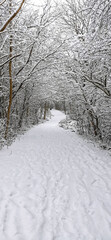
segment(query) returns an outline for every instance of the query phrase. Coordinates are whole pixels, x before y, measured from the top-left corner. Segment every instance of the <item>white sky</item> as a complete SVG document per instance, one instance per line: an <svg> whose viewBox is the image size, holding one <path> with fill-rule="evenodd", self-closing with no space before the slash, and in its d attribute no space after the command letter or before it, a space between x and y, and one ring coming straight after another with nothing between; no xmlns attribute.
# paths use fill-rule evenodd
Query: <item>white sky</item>
<svg viewBox="0 0 111 240"><path fill-rule="evenodd" d="M28 9L32 10L32 11L37 9L39 7L37 6L42 6L45 1L46 0L26 0L26 5Z"/></svg>
<svg viewBox="0 0 111 240"><path fill-rule="evenodd" d="M36 6L41 5L46 1L44 0L31 0L30 2Z"/></svg>
<svg viewBox="0 0 111 240"><path fill-rule="evenodd" d="M41 5L47 1L45 0L31 0L30 2L36 6ZM59 0L58 3L60 1L61 4L63 2L63 0ZM50 1L53 2L53 0ZM56 1L57 3L57 0Z"/></svg>

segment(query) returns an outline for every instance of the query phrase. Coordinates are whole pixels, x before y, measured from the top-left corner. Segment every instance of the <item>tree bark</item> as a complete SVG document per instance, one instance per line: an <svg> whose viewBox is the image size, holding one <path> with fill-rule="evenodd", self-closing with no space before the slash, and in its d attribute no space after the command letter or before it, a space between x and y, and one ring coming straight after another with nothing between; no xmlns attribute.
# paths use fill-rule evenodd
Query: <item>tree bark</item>
<svg viewBox="0 0 111 240"><path fill-rule="evenodd" d="M12 49L13 51L12 46L12 34L10 34L9 50L9 59L10 57L9 66L9 83L10 87L9 94L9 102L7 116L7 120L5 134L5 139L7 139L8 130L10 118L11 107L12 103L12 58L11 60L12 56ZM9 11L11 15L12 1L13 0L10 0L10 4L9 6L10 8ZM10 31L11 33L11 28L12 28L10 24Z"/></svg>
<svg viewBox="0 0 111 240"><path fill-rule="evenodd" d="M47 105L45 101L44 112L44 120L46 120L47 107Z"/></svg>
<svg viewBox="0 0 111 240"><path fill-rule="evenodd" d="M22 0L22 2L19 7L16 11L7 21L4 25L0 30L0 32L3 32L6 28L9 23L14 19L12 18L15 18L17 14L18 14L21 9L23 4L24 4L25 0Z"/></svg>

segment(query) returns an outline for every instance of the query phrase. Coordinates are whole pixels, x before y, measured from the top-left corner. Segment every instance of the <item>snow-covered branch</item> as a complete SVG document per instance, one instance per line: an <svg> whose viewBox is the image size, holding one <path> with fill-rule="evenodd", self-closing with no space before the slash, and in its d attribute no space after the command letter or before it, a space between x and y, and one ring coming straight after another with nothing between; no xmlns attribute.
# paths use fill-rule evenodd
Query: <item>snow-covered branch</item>
<svg viewBox="0 0 111 240"><path fill-rule="evenodd" d="M19 7L16 11L6 22L0 30L0 32L3 32L12 20L14 19L21 9L23 4L24 4L25 0L22 0L22 1Z"/></svg>

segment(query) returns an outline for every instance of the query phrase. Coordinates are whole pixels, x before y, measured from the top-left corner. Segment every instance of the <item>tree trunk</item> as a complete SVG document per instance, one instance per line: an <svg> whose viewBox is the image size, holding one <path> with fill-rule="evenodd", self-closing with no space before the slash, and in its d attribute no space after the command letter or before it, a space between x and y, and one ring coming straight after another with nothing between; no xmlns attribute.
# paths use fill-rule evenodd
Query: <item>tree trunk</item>
<svg viewBox="0 0 111 240"><path fill-rule="evenodd" d="M44 111L44 121L46 118L47 108L47 104L45 102Z"/></svg>
<svg viewBox="0 0 111 240"><path fill-rule="evenodd" d="M26 93L25 92L24 101L23 99L23 104L20 117L18 124L19 128L23 127L22 126L23 118L25 110L26 97Z"/></svg>
<svg viewBox="0 0 111 240"><path fill-rule="evenodd" d="M9 92L10 90L9 95L9 102L7 116L7 120L5 134L5 139L7 139L8 130L10 118L11 107L12 103L12 60L10 60L9 63L9 82L10 88ZM9 58L13 57L12 56L12 49L13 51L12 46L12 34L10 34L9 50ZM13 0L10 0L9 9L10 7L9 12L11 16L12 1ZM10 33L12 29L11 23L10 24Z"/></svg>

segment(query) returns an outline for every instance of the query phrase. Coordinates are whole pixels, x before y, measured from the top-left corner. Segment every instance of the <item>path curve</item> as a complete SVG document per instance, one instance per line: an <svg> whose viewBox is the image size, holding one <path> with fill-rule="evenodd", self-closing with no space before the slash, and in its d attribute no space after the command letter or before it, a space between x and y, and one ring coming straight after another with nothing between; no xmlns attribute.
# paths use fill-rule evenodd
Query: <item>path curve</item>
<svg viewBox="0 0 111 240"><path fill-rule="evenodd" d="M58 111L52 110L53 115L51 120L43 124L34 127L23 136L16 140L7 150L6 146L0 153L0 240L111 240L111 158L106 151L98 149L93 143L89 143L80 136L67 130L62 129L58 126L58 122L66 117L64 114Z"/></svg>

